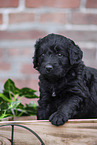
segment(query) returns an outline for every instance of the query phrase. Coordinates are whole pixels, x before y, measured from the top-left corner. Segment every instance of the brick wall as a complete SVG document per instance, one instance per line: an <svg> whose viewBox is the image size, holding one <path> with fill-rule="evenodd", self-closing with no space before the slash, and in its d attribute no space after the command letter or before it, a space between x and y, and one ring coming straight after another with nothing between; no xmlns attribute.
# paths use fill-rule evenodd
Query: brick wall
<svg viewBox="0 0 97 145"><path fill-rule="evenodd" d="M81 47L84 52L84 58L85 64L93 67L97 68L97 0L0 0L0 90L2 90L4 81L9 78L13 79L18 87L31 87L34 89L38 90L38 72L33 69L32 64L32 59L34 48L35 41L40 37L42 37L50 33L57 33L62 34L74 40Z"/></svg>

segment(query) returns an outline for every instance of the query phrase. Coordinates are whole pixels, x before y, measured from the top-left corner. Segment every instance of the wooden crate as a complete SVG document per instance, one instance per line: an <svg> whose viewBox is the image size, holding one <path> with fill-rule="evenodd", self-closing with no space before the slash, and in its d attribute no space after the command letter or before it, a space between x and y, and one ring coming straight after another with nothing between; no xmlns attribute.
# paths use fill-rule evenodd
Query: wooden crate
<svg viewBox="0 0 97 145"><path fill-rule="evenodd" d="M97 119L84 120L84 119L82 120L70 120L62 126L57 127L53 125L48 121L39 121L35 120L31 121L10 121L0 122L0 126L3 125L13 124L16 125L21 125L27 127L36 132L43 141L45 145L97 145ZM35 135L34 135L29 131L19 126L15 126L14 129L14 145L38 145L42 144L40 142ZM4 127L0 127L0 145L10 145L11 133L11 126L2 126Z"/></svg>

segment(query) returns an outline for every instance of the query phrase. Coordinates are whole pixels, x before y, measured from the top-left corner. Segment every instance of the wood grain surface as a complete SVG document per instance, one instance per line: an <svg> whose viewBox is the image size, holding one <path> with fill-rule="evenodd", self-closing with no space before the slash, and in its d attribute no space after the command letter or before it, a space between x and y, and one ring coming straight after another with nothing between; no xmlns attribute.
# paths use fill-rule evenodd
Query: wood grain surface
<svg viewBox="0 0 97 145"><path fill-rule="evenodd" d="M0 122L0 125L10 124L21 125L25 126L31 129L37 133L46 145L97 145L97 119L92 119L82 120L78 119L80 120L70 120L62 126L57 127L52 125L51 124L49 121L39 121L35 120L31 121L6 121ZM14 135L14 145L39 145L41 144L37 138L32 133L25 129L17 126L15 126ZM10 141L11 137L11 126L3 126L5 127L0 127L0 145L11 145Z"/></svg>

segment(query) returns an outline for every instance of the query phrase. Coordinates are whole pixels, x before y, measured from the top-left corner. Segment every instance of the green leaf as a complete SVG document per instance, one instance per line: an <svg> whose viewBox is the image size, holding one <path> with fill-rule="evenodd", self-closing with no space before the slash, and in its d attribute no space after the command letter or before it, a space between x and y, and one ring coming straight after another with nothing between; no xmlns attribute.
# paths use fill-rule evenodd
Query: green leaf
<svg viewBox="0 0 97 145"><path fill-rule="evenodd" d="M17 107L21 102L21 100L17 100L19 101L16 101L9 103L9 109L16 109Z"/></svg>
<svg viewBox="0 0 97 145"><path fill-rule="evenodd" d="M11 102L11 100L6 97L6 96L1 93L0 94L0 99L1 97L4 101L8 102Z"/></svg>
<svg viewBox="0 0 97 145"><path fill-rule="evenodd" d="M36 115L37 109L37 105L35 103L31 102L28 104L23 105L21 102L21 97L32 98L38 98L37 94L36 96L35 93L36 91L30 88L25 88L19 89L16 87L14 82L10 79L9 79L5 82L4 87L3 93L0 93L0 119L3 118L10 116L22 116L27 115L25 116L32 115Z"/></svg>
<svg viewBox="0 0 97 145"><path fill-rule="evenodd" d="M5 113L7 112L5 112L0 116L0 120L2 120L4 118L8 117L10 115Z"/></svg>
<svg viewBox="0 0 97 145"><path fill-rule="evenodd" d="M37 113L37 107L36 102L35 104L32 100L29 104L26 104L25 108L27 111L29 115L36 115Z"/></svg>
<svg viewBox="0 0 97 145"><path fill-rule="evenodd" d="M12 99L13 98L13 94L10 92L6 90L3 90L3 94L9 99Z"/></svg>
<svg viewBox="0 0 97 145"><path fill-rule="evenodd" d="M4 90L9 91L7 92L12 92L14 94L18 94L19 93L19 89L16 87L14 82L10 79L9 79L5 82L4 86Z"/></svg>
<svg viewBox="0 0 97 145"><path fill-rule="evenodd" d="M23 96L27 98L38 98L38 96L34 94L36 91L32 89L28 88L24 88L20 89L20 91L19 96Z"/></svg>
<svg viewBox="0 0 97 145"><path fill-rule="evenodd" d="M2 112L8 109L8 103L6 102L1 102L0 105L0 112Z"/></svg>

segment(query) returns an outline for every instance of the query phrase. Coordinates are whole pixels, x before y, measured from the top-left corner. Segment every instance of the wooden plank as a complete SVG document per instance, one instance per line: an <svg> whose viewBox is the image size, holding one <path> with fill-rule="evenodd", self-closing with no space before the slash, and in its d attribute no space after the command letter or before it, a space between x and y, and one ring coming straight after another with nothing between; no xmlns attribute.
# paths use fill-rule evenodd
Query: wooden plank
<svg viewBox="0 0 97 145"><path fill-rule="evenodd" d="M97 119L84 120L84 119L82 120L70 120L62 126L57 127L53 125L48 121L39 121L35 120L31 121L10 121L0 122L0 125L11 124L16 124L14 125L20 124L18 125L23 125L31 129L37 133L42 139L44 141L45 145L96 145L97 143ZM36 145L41 144L34 135L25 129L17 126L15 127L14 140L14 145ZM7 127L0 127L0 144L2 141L4 145L8 145L10 144L9 140L11 137L11 127L5 126Z"/></svg>

